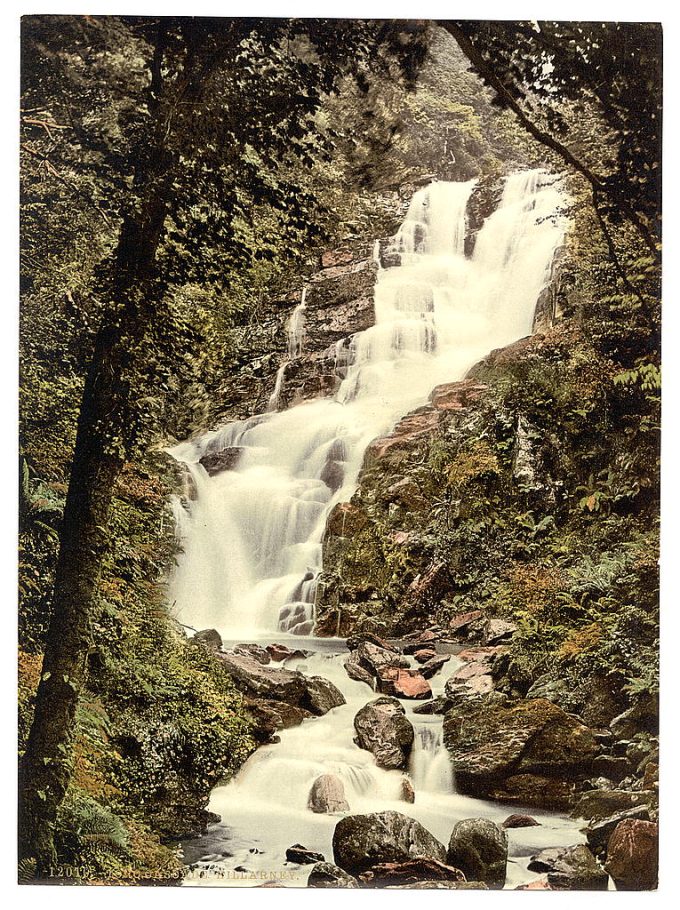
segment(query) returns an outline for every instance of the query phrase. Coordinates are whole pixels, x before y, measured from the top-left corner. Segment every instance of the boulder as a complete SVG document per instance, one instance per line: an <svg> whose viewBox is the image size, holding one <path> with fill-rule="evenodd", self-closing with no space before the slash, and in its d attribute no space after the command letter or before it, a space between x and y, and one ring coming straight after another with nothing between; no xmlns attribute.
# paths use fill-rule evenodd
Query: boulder
<svg viewBox="0 0 680 910"><path fill-rule="evenodd" d="M219 633L214 629L207 629L196 632L193 636L192 640L199 643L212 650L221 651L223 644L222 639Z"/></svg>
<svg viewBox="0 0 680 910"><path fill-rule="evenodd" d="M331 681L319 676L304 677L306 681L307 692L303 706L313 714L319 716L326 714L331 709L345 704L345 698L337 687Z"/></svg>
<svg viewBox="0 0 680 910"><path fill-rule="evenodd" d="M392 649L388 649L370 641L361 641L355 651L351 651L351 658L375 677L379 676L382 670L389 668L408 668L409 664L407 659Z"/></svg>
<svg viewBox="0 0 680 910"><path fill-rule="evenodd" d="M355 889L359 887L357 879L347 873L339 867L329 863L321 862L315 865L311 871L307 881L307 887L312 888L351 888Z"/></svg>
<svg viewBox="0 0 680 910"><path fill-rule="evenodd" d="M243 693L251 698L283 702L293 705L316 716L322 715L332 708L345 703L344 696L331 682L320 677L308 677L297 671L293 671L278 667L264 666L250 656L220 653L220 657L223 661L236 687Z"/></svg>
<svg viewBox="0 0 680 910"><path fill-rule="evenodd" d="M398 885L408 885L427 881L466 882L464 874L458 869L440 862L424 858L420 858L401 862L377 864L359 876L360 881L372 887L386 887Z"/></svg>
<svg viewBox="0 0 680 910"><path fill-rule="evenodd" d="M464 613L458 614L450 620L448 629L450 634L463 638L467 637L468 630L471 624L483 618L483 613L479 610L475 610Z"/></svg>
<svg viewBox="0 0 680 910"><path fill-rule="evenodd" d="M397 699L389 697L382 697L368 703L355 715L354 726L357 734L355 741L358 746L373 753L377 766L386 769L406 769L414 738L414 731L410 721L406 718L404 709Z"/></svg>
<svg viewBox="0 0 680 910"><path fill-rule="evenodd" d="M375 680L369 671L354 661L349 658L343 664L349 677L357 681L365 683L373 689L375 685Z"/></svg>
<svg viewBox="0 0 680 910"><path fill-rule="evenodd" d="M379 692L399 698L412 699L424 699L431 698L432 694L431 687L423 675L417 670L402 669L387 667L382 670L378 678L377 687Z"/></svg>
<svg viewBox="0 0 680 910"><path fill-rule="evenodd" d="M226 448L216 452L206 453L199 459L199 463L203 466L209 476L214 476L225 471L233 469L236 466L243 451L243 447L234 446Z"/></svg>
<svg viewBox="0 0 680 910"><path fill-rule="evenodd" d="M422 648L414 652L413 656L417 663L424 664L436 656L435 650L431 649Z"/></svg>
<svg viewBox="0 0 680 910"><path fill-rule="evenodd" d="M299 725L306 718L312 716L310 712L284 702L278 702L262 699L245 698L245 703L249 712L255 720L256 728L253 735L259 743L278 742L277 731Z"/></svg>
<svg viewBox="0 0 680 910"><path fill-rule="evenodd" d="M444 714L451 709L453 705L450 699L443 696L439 696L431 700L417 705L413 707L413 713L419 715L425 715Z"/></svg>
<svg viewBox="0 0 680 910"><path fill-rule="evenodd" d="M584 793L580 798L573 809L572 816L577 818L581 817L593 820L602 820L616 813L653 803L655 796L652 792L611 789L596 789Z"/></svg>
<svg viewBox="0 0 680 910"><path fill-rule="evenodd" d="M545 850L531 858L528 865L528 870L547 874L547 882L553 889L568 890L608 890L608 876L587 847L579 845L565 848L558 847Z"/></svg>
<svg viewBox="0 0 680 910"><path fill-rule="evenodd" d="M344 786L340 778L333 774L323 774L314 781L308 799L308 808L313 812L319 814L330 814L349 811L350 808L345 796Z"/></svg>
<svg viewBox="0 0 680 910"><path fill-rule="evenodd" d="M432 859L445 864L447 851L442 844L416 820L395 811L385 811L377 813L347 816L337 823L333 836L333 847L335 862L348 872L358 875L378 864L387 863L399 863L418 858Z"/></svg>
<svg viewBox="0 0 680 910"><path fill-rule="evenodd" d="M233 648L233 653L239 655L252 658L262 665L268 665L271 661L271 657L267 650L255 644L239 644Z"/></svg>
<svg viewBox="0 0 680 910"><path fill-rule="evenodd" d="M509 829L537 826L541 826L539 822L531 816L523 814L512 814L506 818L502 824L502 828Z"/></svg>
<svg viewBox="0 0 680 910"><path fill-rule="evenodd" d="M618 823L609 840L605 868L614 880L617 890L655 890L658 883L658 824L638 819L626 819Z"/></svg>
<svg viewBox="0 0 680 910"><path fill-rule="evenodd" d="M297 653L284 645L271 644L273 645L267 645L266 650L273 661L279 664L282 660L286 660L290 657L297 656Z"/></svg>
<svg viewBox="0 0 680 910"><path fill-rule="evenodd" d="M505 885L508 850L508 842L507 835L503 829L491 820L480 818L472 818L460 821L454 826L450 839L447 854L447 863L463 872L467 880L485 882L490 888L501 889Z"/></svg>
<svg viewBox="0 0 680 910"><path fill-rule="evenodd" d="M544 699L523 700L505 705L499 705L480 699L466 703L463 710L453 709L446 714L444 722L444 741L451 754L458 789L462 793L513 801L531 805L562 808L571 798L575 781L582 779L587 775L600 748L591 730L574 718Z"/></svg>
<svg viewBox="0 0 680 910"><path fill-rule="evenodd" d="M286 861L301 865L305 865L325 862L325 857L321 854L310 850L300 844L296 844L286 849Z"/></svg>
<svg viewBox="0 0 680 910"><path fill-rule="evenodd" d="M597 856L606 854L607 846L611 835L620 822L629 819L636 819L646 821L650 821L649 807L644 804L615 814L604 819L591 822L586 828L581 830L585 833L588 847Z"/></svg>
<svg viewBox="0 0 680 910"><path fill-rule="evenodd" d="M594 774L604 777L616 783L620 782L635 770L626 757L604 754L596 757L593 762L592 769Z"/></svg>
<svg viewBox="0 0 680 910"><path fill-rule="evenodd" d="M425 679L431 679L450 659L450 655L436 655L421 665L420 672Z"/></svg>

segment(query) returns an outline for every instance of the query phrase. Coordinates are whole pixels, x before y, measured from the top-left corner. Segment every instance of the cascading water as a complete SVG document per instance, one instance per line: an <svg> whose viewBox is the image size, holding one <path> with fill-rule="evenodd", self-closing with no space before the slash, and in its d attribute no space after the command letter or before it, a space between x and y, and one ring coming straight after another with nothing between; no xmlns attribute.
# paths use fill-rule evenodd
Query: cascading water
<svg viewBox="0 0 680 910"><path fill-rule="evenodd" d="M466 207L475 183L435 183L415 194L406 218L387 253L399 266L379 269L375 292L375 326L335 345L336 372L342 381L335 397L277 411L287 364L282 365L266 414L232 424L174 448L173 455L185 464L194 484L188 510L176 501L177 528L184 550L172 591L182 621L197 628L214 627L232 641L307 635L313 631L313 604L326 518L333 505L352 496L367 443L390 430L401 416L425 402L435 385L456 380L489 351L530 333L534 309L565 227L558 213L564 201L555 179L539 172L523 172L508 177L500 204L479 231L472 257L465 257ZM309 868L286 862L286 848L297 841L333 861L332 837L338 814L315 814L308 806L310 788L322 773L339 777L351 814L392 809L414 817L445 844L457 819L481 816L501 822L513 808L456 794L440 716L415 714L412 701L401 701L415 733L407 771L415 791L415 803L405 801L404 772L378 769L372 754L355 745L353 721L359 709L376 695L367 684L348 678L341 642L316 640L311 656L286 662L286 667L329 679L342 691L347 704L280 733L280 742L259 748L230 783L213 791L209 808L225 819L203 838L184 844L185 862L195 865L187 883L250 885L265 876L286 884L306 884ZM539 826L509 830L508 888L528 880L527 857L543 848L584 842L575 822L560 816L534 811ZM304 293L288 324L288 360L301 356L308 305ZM230 469L210 477L199 460L214 453L228 453ZM454 656L430 681L433 697L443 694L445 680L462 662Z"/></svg>
<svg viewBox="0 0 680 910"><path fill-rule="evenodd" d="M281 412L276 411L286 366L280 369L267 414L236 422L172 449L172 454L188 466L196 494L177 527L184 551L171 587L179 618L196 628L215 627L227 638L253 639L276 630L303 635L312 632L316 578L321 567L321 543L328 511L338 502L351 498L364 454L369 441L390 431L399 418L424 402L434 386L461 378L469 367L491 350L530 333L534 308L565 226L557 213L564 201L554 177L529 170L507 177L501 203L480 229L472 257L465 257L466 207L475 183L435 182L415 194L405 221L391 246L401 265L379 270L375 291L375 324L336 350L338 371L344 377L335 398L314 400ZM304 294L289 323L289 356L299 356L302 349L307 307ZM231 469L210 477L199 462L204 455L229 449L235 458Z"/></svg>

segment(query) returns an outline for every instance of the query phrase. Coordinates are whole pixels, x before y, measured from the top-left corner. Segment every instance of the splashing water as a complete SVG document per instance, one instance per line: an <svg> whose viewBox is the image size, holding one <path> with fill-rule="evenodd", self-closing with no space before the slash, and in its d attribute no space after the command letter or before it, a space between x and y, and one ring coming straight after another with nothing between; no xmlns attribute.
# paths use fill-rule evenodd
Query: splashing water
<svg viewBox="0 0 680 910"><path fill-rule="evenodd" d="M501 203L480 229L472 257L465 257L466 207L475 183L436 182L416 193L405 220L391 246L401 265L379 270L375 291L375 325L335 348L341 384L335 398L313 400L279 413L276 409L286 366L281 368L267 414L232 423L172 449L173 456L187 465L196 493L177 525L183 551L170 594L182 621L197 628L216 627L225 637L252 640L277 630L298 635L313 632L316 579L321 567L321 542L329 510L338 502L348 500L354 491L366 447L374 439L390 431L400 417L424 403L435 385L460 379L473 364L490 351L530 333L536 301L547 280L554 252L563 237L564 223L558 212L565 202L553 176L531 170L507 177ZM300 356L309 306L304 294L289 323L289 355ZM202 456L232 448L238 456L233 468L210 477L199 462Z"/></svg>

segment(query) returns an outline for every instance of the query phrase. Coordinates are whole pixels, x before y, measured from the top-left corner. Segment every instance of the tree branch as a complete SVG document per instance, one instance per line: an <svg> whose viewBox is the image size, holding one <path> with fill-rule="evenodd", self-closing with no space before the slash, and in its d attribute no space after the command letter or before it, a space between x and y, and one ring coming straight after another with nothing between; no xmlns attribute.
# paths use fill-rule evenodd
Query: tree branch
<svg viewBox="0 0 680 910"><path fill-rule="evenodd" d="M500 102L512 111L525 129L538 141L556 153L572 168L582 175L596 192L608 198L635 227L657 263L661 260L657 241L638 213L625 200L613 195L601 178L595 174L566 147L553 136L532 122L519 104L503 84L493 69L466 34L454 22L444 20L439 23L452 35L481 77L496 93Z"/></svg>

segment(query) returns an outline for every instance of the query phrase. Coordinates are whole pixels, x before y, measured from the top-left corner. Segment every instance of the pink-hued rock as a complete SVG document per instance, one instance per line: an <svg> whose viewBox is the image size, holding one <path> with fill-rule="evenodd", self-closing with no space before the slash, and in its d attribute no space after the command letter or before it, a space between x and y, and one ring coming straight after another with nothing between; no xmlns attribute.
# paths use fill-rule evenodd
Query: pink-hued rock
<svg viewBox="0 0 680 910"><path fill-rule="evenodd" d="M485 384L470 380L463 380L458 382L440 385L433 390L430 396L430 400L434 408L442 411L461 410L480 398L487 388Z"/></svg>
<svg viewBox="0 0 680 910"><path fill-rule="evenodd" d="M658 885L658 827L656 823L635 819L626 819L618 823L609 840L605 868L614 881L618 890L654 890Z"/></svg>
<svg viewBox="0 0 680 910"><path fill-rule="evenodd" d="M336 249L322 252L321 260L322 268L325 269L350 264L354 259L354 255L351 250Z"/></svg>
<svg viewBox="0 0 680 910"><path fill-rule="evenodd" d="M429 683L419 671L388 667L381 670L378 680L378 688L381 693L399 698L416 699L424 699L431 698L432 693Z"/></svg>
<svg viewBox="0 0 680 910"><path fill-rule="evenodd" d="M463 634L472 623L482 618L484 614L479 610L474 610L454 616L449 623L449 632L453 634Z"/></svg>

